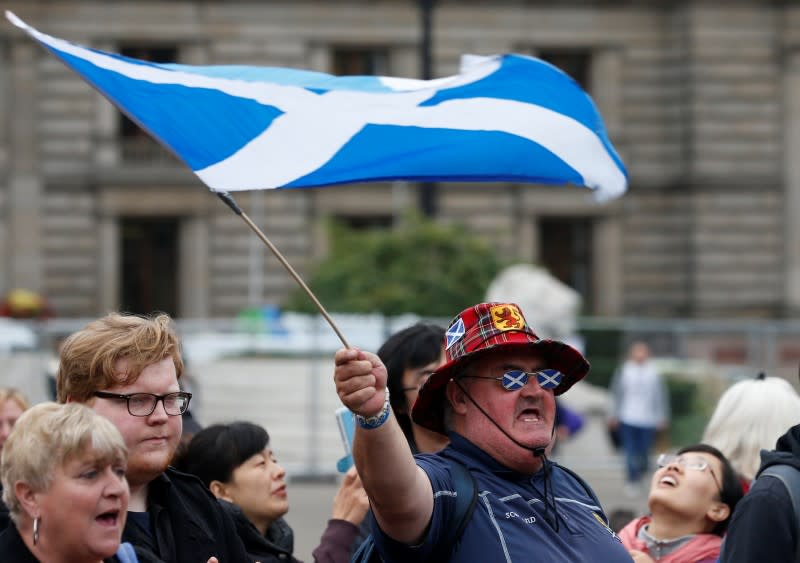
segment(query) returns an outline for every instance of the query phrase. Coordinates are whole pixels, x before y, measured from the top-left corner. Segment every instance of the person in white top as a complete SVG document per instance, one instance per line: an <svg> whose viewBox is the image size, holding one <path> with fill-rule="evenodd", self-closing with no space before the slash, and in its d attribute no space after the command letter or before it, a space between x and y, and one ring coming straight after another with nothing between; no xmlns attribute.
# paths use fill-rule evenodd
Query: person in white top
<svg viewBox="0 0 800 563"><path fill-rule="evenodd" d="M627 490L634 494L639 488L642 477L648 472L649 454L658 432L667 428L669 419L669 397L664 382L650 359L650 349L646 343L640 341L632 343L626 362L615 372L611 385L613 400L613 413L608 423L612 430L619 430L620 441L625 455L626 466Z"/></svg>

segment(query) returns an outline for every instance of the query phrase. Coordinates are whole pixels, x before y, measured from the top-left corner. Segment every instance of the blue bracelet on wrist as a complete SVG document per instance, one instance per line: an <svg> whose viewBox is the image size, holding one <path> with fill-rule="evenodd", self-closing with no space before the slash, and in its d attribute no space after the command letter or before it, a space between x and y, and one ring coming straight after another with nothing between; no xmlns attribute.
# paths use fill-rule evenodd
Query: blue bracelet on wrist
<svg viewBox="0 0 800 563"><path fill-rule="evenodd" d="M385 390L385 399L383 407L379 412L372 416L366 417L356 414L355 419L360 427L368 430L377 428L384 424L389 417L391 411L390 404L390 396L388 386Z"/></svg>

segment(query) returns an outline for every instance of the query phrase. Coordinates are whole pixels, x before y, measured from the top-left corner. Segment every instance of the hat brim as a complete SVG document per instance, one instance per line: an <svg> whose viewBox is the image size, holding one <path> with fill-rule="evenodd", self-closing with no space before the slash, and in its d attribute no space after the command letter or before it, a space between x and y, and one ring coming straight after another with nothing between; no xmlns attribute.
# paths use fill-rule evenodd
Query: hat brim
<svg viewBox="0 0 800 563"><path fill-rule="evenodd" d="M411 412L412 421L425 428L441 434L446 434L444 423L444 404L447 385L463 364L485 354L500 350L529 349L540 353L546 367L560 371L564 376L561 382L554 390L554 395L561 395L588 374L590 367L589 363L580 352L571 346L559 341L546 339L533 342L506 342L488 346L467 354L444 364L434 371L420 390Z"/></svg>

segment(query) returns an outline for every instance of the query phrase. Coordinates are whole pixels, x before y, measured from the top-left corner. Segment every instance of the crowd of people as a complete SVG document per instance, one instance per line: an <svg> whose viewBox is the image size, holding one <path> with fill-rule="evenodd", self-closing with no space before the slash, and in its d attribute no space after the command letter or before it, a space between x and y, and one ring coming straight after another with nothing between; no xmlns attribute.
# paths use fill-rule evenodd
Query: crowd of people
<svg viewBox="0 0 800 563"><path fill-rule="evenodd" d="M337 395L355 417L354 466L345 474L330 507L331 516L312 556L316 562L379 561L569 561L695 563L800 560L800 397L785 379L761 376L733 385L721 396L700 443L659 455L647 492L647 514L633 514L624 522L611 521L589 482L552 458L554 445L583 424L556 399L589 374L589 363L579 351L564 342L539 338L515 303L480 303L459 313L446 328L420 322L391 336L376 353L352 348L337 351L332 366ZM31 405L14 389L0 389L0 561L46 563L229 563L295 561L293 531L284 518L290 506L285 474L265 428L244 420L183 429L193 394L180 384L184 369L178 337L170 318L163 314L147 317L113 313L91 322L60 345L56 385L57 401ZM612 382L614 405L608 427L621 433L628 488L644 489L655 436L670 420L666 391L645 342L636 342Z"/></svg>

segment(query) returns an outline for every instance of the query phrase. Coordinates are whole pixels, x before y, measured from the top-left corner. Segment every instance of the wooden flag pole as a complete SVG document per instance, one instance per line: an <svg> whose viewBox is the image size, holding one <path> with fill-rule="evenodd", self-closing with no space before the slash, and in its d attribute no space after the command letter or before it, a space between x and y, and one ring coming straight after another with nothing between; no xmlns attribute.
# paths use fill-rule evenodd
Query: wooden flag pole
<svg viewBox="0 0 800 563"><path fill-rule="evenodd" d="M315 305L341 341L345 348L350 348L349 344L337 326L324 307L306 284L282 254L258 227L252 221L242 210L228 192L215 192L218 197L236 214L242 218L245 223L249 226L276 257L304 291Z"/></svg>

